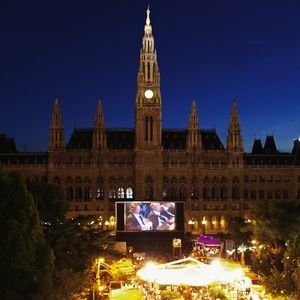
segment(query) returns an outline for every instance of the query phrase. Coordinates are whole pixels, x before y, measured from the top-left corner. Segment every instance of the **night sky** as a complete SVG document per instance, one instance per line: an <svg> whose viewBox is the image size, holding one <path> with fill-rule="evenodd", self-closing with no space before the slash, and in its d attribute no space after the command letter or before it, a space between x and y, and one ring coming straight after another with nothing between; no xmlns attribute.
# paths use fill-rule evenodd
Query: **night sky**
<svg viewBox="0 0 300 300"><path fill-rule="evenodd" d="M237 100L245 151L251 151L254 137L265 140L266 135L274 135L277 146L281 151L291 151L294 139L299 137L300 129L300 1L242 0L171 1L167 0L145 1L141 0L73 1L24 1L2 1L0 7L0 29L1 35L0 58L0 132L15 138L18 150L47 150L50 120L54 100L57 96L61 101L66 143L75 127L92 127L98 98L102 99L104 110L106 128L134 128L134 107L139 56L148 3L151 10L151 20L160 69L163 112L163 128L187 128L192 100L196 100L201 128L215 128L225 145L232 101Z"/></svg>

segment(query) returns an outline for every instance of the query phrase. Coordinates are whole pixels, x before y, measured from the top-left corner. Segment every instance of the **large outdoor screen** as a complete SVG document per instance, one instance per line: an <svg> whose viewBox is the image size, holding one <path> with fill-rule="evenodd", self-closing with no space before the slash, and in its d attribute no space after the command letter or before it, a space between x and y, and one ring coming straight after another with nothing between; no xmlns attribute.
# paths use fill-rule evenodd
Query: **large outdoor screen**
<svg viewBox="0 0 300 300"><path fill-rule="evenodd" d="M175 202L138 202L130 202L124 203L124 227L125 231L171 231L175 230L176 219Z"/></svg>

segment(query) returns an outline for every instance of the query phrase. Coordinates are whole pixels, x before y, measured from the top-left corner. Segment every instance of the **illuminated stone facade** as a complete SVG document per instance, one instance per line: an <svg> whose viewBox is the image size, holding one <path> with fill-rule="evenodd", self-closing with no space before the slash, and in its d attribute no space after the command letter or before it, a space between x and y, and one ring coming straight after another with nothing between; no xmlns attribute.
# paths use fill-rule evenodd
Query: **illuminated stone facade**
<svg viewBox="0 0 300 300"><path fill-rule="evenodd" d="M101 100L97 104L94 127L87 129L75 129L69 141L65 144L62 116L59 100L55 100L50 128L50 136L48 152L17 152L13 141L0 134L0 165L4 170L20 172L27 181L34 180L47 181L61 186L70 202L69 217L81 214L100 214L104 222L113 221L115 200L154 200L185 201L185 210L186 230L200 232L204 230L208 232L216 232L225 230L230 216L239 216L248 217L252 206L257 201L262 201L266 199L300 201L300 141L295 141L292 153L278 153L273 136L267 136L264 148L259 140L255 140L251 153L244 153L243 144L236 102L232 106L229 121L227 142L225 148L214 130L201 129L199 124L196 103L192 102L188 128L180 130L162 129L162 121L160 83L160 75L150 19L150 13L148 9L140 57L140 64L137 77L137 89L135 103L135 129L106 129Z"/></svg>

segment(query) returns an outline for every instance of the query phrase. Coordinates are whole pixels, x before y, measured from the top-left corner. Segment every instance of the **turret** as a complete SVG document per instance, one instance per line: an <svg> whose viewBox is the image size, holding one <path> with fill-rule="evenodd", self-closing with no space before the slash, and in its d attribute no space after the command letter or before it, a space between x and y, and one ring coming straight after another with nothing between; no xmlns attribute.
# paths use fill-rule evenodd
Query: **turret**
<svg viewBox="0 0 300 300"><path fill-rule="evenodd" d="M191 112L189 117L188 134L187 141L187 145L188 149L201 149L202 147L202 143L201 139L199 122L198 118L197 109L195 101L192 102Z"/></svg>
<svg viewBox="0 0 300 300"><path fill-rule="evenodd" d="M64 131L61 112L59 99L57 98L56 97L54 104L51 122L50 127L50 136L48 150L51 151L59 151L64 149L65 148L64 135Z"/></svg>
<svg viewBox="0 0 300 300"><path fill-rule="evenodd" d="M241 132L241 128L240 127L236 101L232 104L232 108L230 118L230 122L228 128L227 145L227 149L229 152L242 153L243 153L243 144Z"/></svg>
<svg viewBox="0 0 300 300"><path fill-rule="evenodd" d="M92 148L93 146L93 151L96 151L107 148L106 147L106 138L105 129L104 116L102 104L101 100L98 100L95 118L94 128L93 135L93 143Z"/></svg>

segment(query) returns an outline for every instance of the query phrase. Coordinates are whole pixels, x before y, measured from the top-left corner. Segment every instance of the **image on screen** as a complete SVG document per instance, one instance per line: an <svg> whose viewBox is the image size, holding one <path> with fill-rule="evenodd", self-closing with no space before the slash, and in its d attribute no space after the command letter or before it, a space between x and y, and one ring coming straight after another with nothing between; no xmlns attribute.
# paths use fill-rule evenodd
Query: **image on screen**
<svg viewBox="0 0 300 300"><path fill-rule="evenodd" d="M175 230L176 219L175 208L175 202L129 202L125 204L126 206L124 213L125 215L125 231L170 231Z"/></svg>

